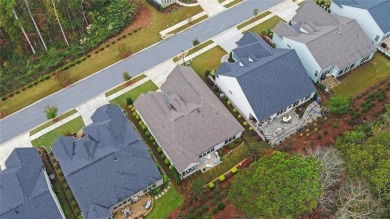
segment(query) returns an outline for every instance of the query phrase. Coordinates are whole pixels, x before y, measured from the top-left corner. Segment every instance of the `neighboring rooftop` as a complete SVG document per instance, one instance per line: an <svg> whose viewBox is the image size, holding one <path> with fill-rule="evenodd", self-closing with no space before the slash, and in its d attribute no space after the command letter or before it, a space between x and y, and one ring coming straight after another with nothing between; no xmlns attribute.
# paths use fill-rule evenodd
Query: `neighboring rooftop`
<svg viewBox="0 0 390 219"><path fill-rule="evenodd" d="M238 48L232 51L240 59L233 63L224 62L216 72L216 75L222 75L236 78L248 101L255 113L258 120L262 120L266 118L307 96L316 91L302 63L294 50L290 49L276 49L271 47L255 33L247 32L240 41L237 42ZM243 44L242 39L252 38L253 40L247 40Z"/></svg>
<svg viewBox="0 0 390 219"><path fill-rule="evenodd" d="M333 2L339 5L344 5L368 10L371 15L383 32L386 33L390 32L390 0L333 0Z"/></svg>
<svg viewBox="0 0 390 219"><path fill-rule="evenodd" d="M58 208L50 191L45 174L45 168L36 148L15 148L5 163L6 169L0 172L0 219L46 219L44 218L56 219L63 218Z"/></svg>
<svg viewBox="0 0 390 219"><path fill-rule="evenodd" d="M234 136L238 133L245 130L199 77L190 67L181 66L177 66L167 78L167 79L161 87L162 92L150 92L142 95L135 101L134 105L156 138L158 142L167 154L176 168L181 174L190 164L199 162L199 154Z"/></svg>
<svg viewBox="0 0 390 219"><path fill-rule="evenodd" d="M151 185L162 178L161 174L157 168L146 147L128 121L118 105L112 105L108 104L98 108L92 117L92 124L84 128L85 136L76 141L73 137L60 137L53 146L52 150L62 169L66 179L79 205L84 218L107 218L112 216L109 208L123 200Z"/></svg>
<svg viewBox="0 0 390 219"><path fill-rule="evenodd" d="M293 18L293 25L291 26L284 22L280 22L272 31L281 37L286 37L292 40L300 42L306 45L322 69L326 68L334 64L336 64L339 69L343 69L361 58L363 58L376 51L375 47L371 41L368 38L356 20L336 15L332 15L310 0L306 0L297 10L297 14Z"/></svg>

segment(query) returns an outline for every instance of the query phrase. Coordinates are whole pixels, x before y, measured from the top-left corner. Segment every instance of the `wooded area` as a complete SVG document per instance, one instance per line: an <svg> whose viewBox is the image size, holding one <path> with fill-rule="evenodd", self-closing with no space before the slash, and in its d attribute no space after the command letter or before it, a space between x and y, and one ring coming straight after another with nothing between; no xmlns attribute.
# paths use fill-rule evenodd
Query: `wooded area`
<svg viewBox="0 0 390 219"><path fill-rule="evenodd" d="M136 5L127 0L45 0L41 1L23 0L0 0L0 96L12 93L17 93L23 86L30 86L50 72L62 65L70 62L94 48L109 37L115 35L132 22L136 14Z"/></svg>

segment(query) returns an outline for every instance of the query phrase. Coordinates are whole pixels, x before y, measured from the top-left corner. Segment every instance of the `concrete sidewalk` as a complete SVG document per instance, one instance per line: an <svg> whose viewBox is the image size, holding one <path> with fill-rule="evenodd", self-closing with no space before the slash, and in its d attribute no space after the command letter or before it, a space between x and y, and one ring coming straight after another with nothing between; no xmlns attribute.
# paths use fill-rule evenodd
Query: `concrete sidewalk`
<svg viewBox="0 0 390 219"><path fill-rule="evenodd" d="M217 36L212 38L212 40L220 46L228 53L229 53L234 49L237 47L236 42L240 39L242 38L243 34L235 27L234 27L230 29Z"/></svg>
<svg viewBox="0 0 390 219"><path fill-rule="evenodd" d="M199 5L201 6L203 10L207 13L209 17L213 16L226 10L226 8L221 5L218 1L219 0L198 0Z"/></svg>
<svg viewBox="0 0 390 219"><path fill-rule="evenodd" d="M297 4L305 0L298 0L295 2L294 2L291 0L286 0L281 3L277 5L270 8L269 11L283 19L283 20L287 22L291 21L294 16L295 16L297 8L299 7Z"/></svg>
<svg viewBox="0 0 390 219"><path fill-rule="evenodd" d="M96 110L98 108L109 103L104 93L99 95L83 103L76 107L76 109L81 116L84 122L85 126L92 124L92 122L91 117Z"/></svg>

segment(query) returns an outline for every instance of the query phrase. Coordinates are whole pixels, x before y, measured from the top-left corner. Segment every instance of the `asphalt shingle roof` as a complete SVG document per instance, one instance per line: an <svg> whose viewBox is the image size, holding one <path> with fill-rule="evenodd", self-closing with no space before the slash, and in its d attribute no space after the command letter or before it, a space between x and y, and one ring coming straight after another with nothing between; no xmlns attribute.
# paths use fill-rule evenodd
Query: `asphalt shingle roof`
<svg viewBox="0 0 390 219"><path fill-rule="evenodd" d="M245 130L193 70L189 67L181 66L177 66L167 78L167 79L161 87L162 92L150 92L146 94L141 94L139 98L134 102L134 106L140 114L160 145L167 154L173 164L180 173L184 171L190 164L199 162L199 154L211 148Z"/></svg>
<svg viewBox="0 0 390 219"><path fill-rule="evenodd" d="M359 25L356 20L336 15L332 15L327 12L310 0L303 3L297 10L297 14L293 18L294 24L290 26L284 22L280 22L273 30L278 36L285 37L302 43L306 45L322 69L326 68L334 64L340 69L343 69L358 60L376 51L374 44L369 39Z"/></svg>
<svg viewBox="0 0 390 219"><path fill-rule="evenodd" d="M247 44L237 44L240 46L233 51L240 59L233 63L225 63L216 71L216 75L222 75L236 78L247 99L258 119L262 120L283 109L301 99L316 91L302 64L295 51L290 49L275 49L271 47L257 35L252 33L246 33L243 37L251 37L257 41L251 41ZM253 48L263 48L258 51L267 51L268 55L264 52L260 52L260 56L258 52L253 52ZM235 51L240 51L239 55ZM250 57L252 61L248 61Z"/></svg>
<svg viewBox="0 0 390 219"><path fill-rule="evenodd" d="M46 179L44 166L38 153L35 148L15 148L11 154L5 162L7 169L0 172L0 219L58 219L62 217L50 191Z"/></svg>
<svg viewBox="0 0 390 219"><path fill-rule="evenodd" d="M82 213L85 218L105 218L112 217L109 208L143 189L161 179L161 175L143 142L125 117L119 106L108 104L97 109L92 118L93 123L84 128L85 136L76 141L73 137L60 137L55 143L52 148L54 155L59 162L68 183L80 207Z"/></svg>
<svg viewBox="0 0 390 219"><path fill-rule="evenodd" d="M368 10L371 15L383 32L386 33L390 32L390 0L333 0L333 2L339 5L344 5Z"/></svg>

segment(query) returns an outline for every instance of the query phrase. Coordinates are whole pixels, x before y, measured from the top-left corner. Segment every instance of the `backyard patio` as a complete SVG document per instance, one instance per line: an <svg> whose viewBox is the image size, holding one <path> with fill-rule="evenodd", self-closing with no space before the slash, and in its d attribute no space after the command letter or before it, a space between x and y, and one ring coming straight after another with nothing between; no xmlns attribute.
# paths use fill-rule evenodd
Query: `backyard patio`
<svg viewBox="0 0 390 219"><path fill-rule="evenodd" d="M113 218L118 219L133 219L142 218L150 212L153 208L154 203L154 199L151 196L147 195L142 195L136 202L132 203L131 201L125 204L113 212Z"/></svg>
<svg viewBox="0 0 390 219"><path fill-rule="evenodd" d="M383 52L384 52L389 55L390 55L390 38L387 38L387 39L381 42L378 46L379 47L381 47L379 48L383 50ZM386 48L383 47L382 45L383 45L386 44Z"/></svg>
<svg viewBox="0 0 390 219"><path fill-rule="evenodd" d="M200 159L201 161L199 167L203 174L203 172L205 172L213 167L217 165L221 162L220 159L220 157L217 151L216 151L208 154Z"/></svg>

